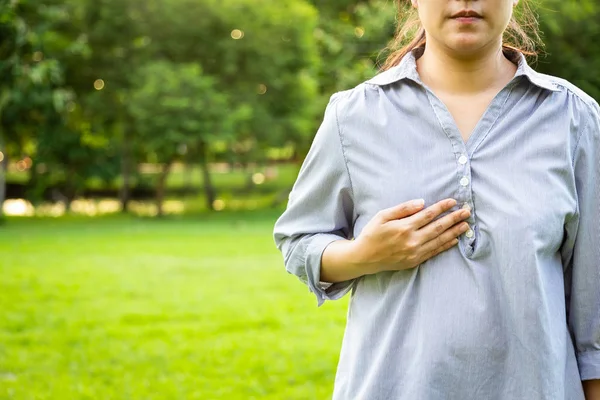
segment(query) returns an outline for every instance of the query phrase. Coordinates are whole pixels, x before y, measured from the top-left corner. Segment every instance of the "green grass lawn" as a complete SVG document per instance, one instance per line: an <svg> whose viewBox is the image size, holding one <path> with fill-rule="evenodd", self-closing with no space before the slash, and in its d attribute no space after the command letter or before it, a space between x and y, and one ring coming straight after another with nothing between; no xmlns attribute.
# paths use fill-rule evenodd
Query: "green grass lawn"
<svg viewBox="0 0 600 400"><path fill-rule="evenodd" d="M170 217L163 220L116 216L98 218L68 217L53 219L10 219L0 229L0 399L305 399L324 399L330 397L343 331L347 299L316 308L316 300L296 278L286 273L271 237L272 224L277 215L271 211L249 214L224 213L213 215Z"/></svg>

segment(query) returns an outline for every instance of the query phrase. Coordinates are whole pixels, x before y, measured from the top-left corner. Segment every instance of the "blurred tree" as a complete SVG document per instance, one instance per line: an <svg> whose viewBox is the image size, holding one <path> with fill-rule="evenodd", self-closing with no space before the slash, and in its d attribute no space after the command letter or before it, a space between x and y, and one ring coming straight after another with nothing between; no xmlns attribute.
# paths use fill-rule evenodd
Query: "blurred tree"
<svg viewBox="0 0 600 400"><path fill-rule="evenodd" d="M38 9L28 1L2 1L0 5L0 31L2 39L0 46L0 152L3 153L0 172L0 214L5 195L5 176L9 158L22 157L25 152L32 152L39 133L49 128L55 121L47 116L56 112L61 102L70 95L62 86L62 72L58 61L45 57L43 50L44 33L50 25L60 18L60 10L56 8L48 8ZM31 160L22 167L33 168Z"/></svg>
<svg viewBox="0 0 600 400"><path fill-rule="evenodd" d="M600 4L595 0L582 0L575 2L568 2L557 0L544 0L539 8L541 28L545 44L547 56L540 58L537 69L541 72L559 76L572 82L600 101L600 75L594 71L600 71L600 8Z"/></svg>
<svg viewBox="0 0 600 400"><path fill-rule="evenodd" d="M212 209L216 193L211 182L208 166L208 147L215 137L227 137L231 132L231 119L226 97L215 90L214 79L204 76L198 64L175 64L165 61L156 61L140 69L136 78L136 82L128 103L137 131L140 145L162 167L156 185L156 198L159 216L163 214L162 204L164 199L166 180L174 161L182 156L181 146L194 150L201 158L208 209Z"/></svg>
<svg viewBox="0 0 600 400"><path fill-rule="evenodd" d="M65 84L63 59L68 55L79 55L88 51L85 41L75 39L60 27L67 25L71 17L69 5L59 1L47 1L43 4L23 0L10 2L9 15L5 22L13 27L4 48L13 49L3 58L6 72L3 76L3 105L0 116L0 123L14 149L14 156L30 155L24 166L30 170L30 185L34 190L29 193L34 201L40 197L45 187L57 184L55 178L60 177L62 189L58 197L66 202L68 208L72 199L83 190L85 181L90 177L102 175L109 165L105 153L86 137L85 123L77 124L77 113L72 113L75 109L75 95Z"/></svg>
<svg viewBox="0 0 600 400"><path fill-rule="evenodd" d="M382 51L393 37L396 27L396 17L397 9L395 3L385 0L361 0L357 1L343 0L328 1L318 0L310 0L320 12L319 26L315 33L315 37L319 46L322 65L320 72L321 92L328 97L332 92L348 89L373 76L377 71L377 65Z"/></svg>
<svg viewBox="0 0 600 400"><path fill-rule="evenodd" d="M19 52L25 41L23 30L23 22L17 19L15 8L15 4L7 0L0 0L0 44L0 118L2 117L4 109L10 98L10 91L13 85L15 70L19 62ZM0 221L3 220L3 205L6 195L6 175L8 162L7 141L4 125L0 122Z"/></svg>
<svg viewBox="0 0 600 400"><path fill-rule="evenodd" d="M70 35L88 43L90 51L84 54L65 54L63 60L66 70L67 83L77 94L83 122L87 123L90 135L105 142L107 149L118 154L119 158L118 166L122 180L119 194L123 212L128 210L133 177L136 173L136 160L142 158L141 150L131 146L135 138L135 130L126 103L138 68L147 61L149 39L142 33L144 21L139 18L138 8L144 6L144 2L113 0L69 0L73 17L70 26L62 27L63 31L73 32Z"/></svg>
<svg viewBox="0 0 600 400"><path fill-rule="evenodd" d="M233 159L240 161L260 161L266 147L283 145L288 142L302 143L313 130L313 116L318 108L315 101L317 93L316 71L318 56L312 35L316 22L316 11L301 0L261 0L260 5L253 0L209 0L202 2L187 0L156 0L123 2L119 0L69 1L79 11L73 22L92 49L88 57L64 57L68 85L75 90L84 121L91 123L92 131L109 138L109 142L120 149L123 181L123 210L126 206L128 182L136 160L142 161L149 156L135 137L138 128L139 116L133 119L129 105L134 82L143 66L158 60L167 60L173 64L202 63L205 75L212 76L217 90L229 98L229 112L225 117L235 128L236 136L227 134L220 137L229 143ZM208 156L193 153L199 150L190 145L187 160L195 156L201 164L210 156L211 148L201 151ZM91 88L101 79L101 90Z"/></svg>
<svg viewBox="0 0 600 400"><path fill-rule="evenodd" d="M236 115L235 124L236 135L229 140L234 158L240 161L250 158L259 162L266 147L306 141L314 127L314 115L318 111L316 74L319 60L317 49L313 36L317 21L317 14L315 9L303 1L295 0L207 0L200 2L193 0L152 0L138 10L148 29L147 35L155 58L163 58L176 63L201 62L205 74L214 77L217 90L229 96L231 115Z"/></svg>

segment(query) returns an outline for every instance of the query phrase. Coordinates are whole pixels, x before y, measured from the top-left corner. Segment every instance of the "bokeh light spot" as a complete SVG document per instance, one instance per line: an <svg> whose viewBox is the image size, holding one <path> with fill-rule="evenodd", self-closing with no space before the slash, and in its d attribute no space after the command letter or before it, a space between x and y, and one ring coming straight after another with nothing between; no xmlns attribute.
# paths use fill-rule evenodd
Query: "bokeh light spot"
<svg viewBox="0 0 600 400"><path fill-rule="evenodd" d="M30 202L26 200L22 199L9 199L4 201L3 207L3 211L5 215L10 216L34 216L34 208Z"/></svg>
<svg viewBox="0 0 600 400"><path fill-rule="evenodd" d="M244 33L243 31L238 29L234 29L231 33L231 37L236 40L242 39L244 37Z"/></svg>
<svg viewBox="0 0 600 400"><path fill-rule="evenodd" d="M254 175L253 173L252 179L253 183L257 185L260 185L264 183L266 179L265 175L261 173L255 173Z"/></svg>
<svg viewBox="0 0 600 400"><path fill-rule="evenodd" d="M225 209L225 203L223 200L219 199L218 199L213 202L213 208L217 211L221 211Z"/></svg>
<svg viewBox="0 0 600 400"><path fill-rule="evenodd" d="M105 84L103 80L102 79L98 79L94 81L94 88L97 90L102 90L104 88Z"/></svg>

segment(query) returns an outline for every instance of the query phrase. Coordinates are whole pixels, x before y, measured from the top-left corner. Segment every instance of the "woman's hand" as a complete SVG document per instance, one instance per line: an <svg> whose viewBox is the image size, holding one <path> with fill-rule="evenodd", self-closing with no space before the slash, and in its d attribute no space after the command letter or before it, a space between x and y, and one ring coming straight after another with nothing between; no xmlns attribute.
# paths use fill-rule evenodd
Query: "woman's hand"
<svg viewBox="0 0 600 400"><path fill-rule="evenodd" d="M470 228L464 220L469 218L471 211L464 209L455 211L441 218L435 219L456 205L456 201L452 199L445 199L425 209L422 201L410 201L379 212L365 227L355 241L342 240L331 243L323 253L321 263L321 282L339 282L382 271L410 269L459 243L457 237Z"/></svg>
<svg viewBox="0 0 600 400"><path fill-rule="evenodd" d="M436 218L456 205L456 201L452 199L445 199L425 209L422 201L411 201L381 211L365 226L360 235L354 242L354 250L357 256L357 261L365 266L366 270L372 273L389 270L403 270L413 268L440 253L451 248L458 243L457 237L469 230L469 225L464 220L469 218L471 212L466 209L460 209L436 220Z"/></svg>

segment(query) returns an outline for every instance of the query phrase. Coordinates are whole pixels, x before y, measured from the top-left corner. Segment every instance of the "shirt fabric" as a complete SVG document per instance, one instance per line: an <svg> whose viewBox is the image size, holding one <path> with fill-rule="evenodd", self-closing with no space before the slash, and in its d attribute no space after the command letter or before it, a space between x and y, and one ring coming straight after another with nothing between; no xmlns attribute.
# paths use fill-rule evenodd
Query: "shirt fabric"
<svg viewBox="0 0 600 400"><path fill-rule="evenodd" d="M287 271L299 277L322 304L351 292L345 332L334 387L334 400L360 399L459 400L473 399L584 400L581 380L600 379L600 109L597 102L569 82L533 71L521 54L516 54L517 73L492 101L466 143L447 108L420 79L416 66L417 51L411 52L397 66L348 91L333 94L290 196L288 207L275 225L274 239L282 253ZM445 198L456 198L459 207L471 207L470 233L461 235L459 244L410 270L370 274L350 281L325 285L320 283L320 264L323 251L332 241L356 238L378 211L417 198L424 198L427 206Z"/></svg>

